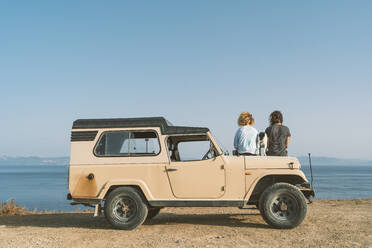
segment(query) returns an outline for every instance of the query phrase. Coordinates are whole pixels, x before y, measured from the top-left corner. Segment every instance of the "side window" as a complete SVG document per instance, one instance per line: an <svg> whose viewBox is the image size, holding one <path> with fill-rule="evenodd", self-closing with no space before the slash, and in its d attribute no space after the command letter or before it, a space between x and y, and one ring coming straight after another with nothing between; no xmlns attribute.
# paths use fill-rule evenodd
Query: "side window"
<svg viewBox="0 0 372 248"><path fill-rule="evenodd" d="M129 154L136 155L144 155L148 154L155 155L159 153L160 151L159 143L156 134L153 132L131 132L130 135L130 139L124 142L124 146L128 148L129 150Z"/></svg>
<svg viewBox="0 0 372 248"><path fill-rule="evenodd" d="M206 135L188 135L186 136L170 136L167 141L169 152L169 156L171 161L192 161L205 160L210 159L217 156L216 150L212 143Z"/></svg>
<svg viewBox="0 0 372 248"><path fill-rule="evenodd" d="M126 131L116 131L114 132L106 132L102 135L95 148L94 152L96 156L136 156L157 155L160 151L160 147L158 139L156 133L153 131L134 132Z"/></svg>
<svg viewBox="0 0 372 248"><path fill-rule="evenodd" d="M178 143L178 150L180 158L181 161L183 161L202 160L205 155L207 154L210 149L210 141L184 141L186 142L182 142Z"/></svg>
<svg viewBox="0 0 372 248"><path fill-rule="evenodd" d="M126 148L124 145L129 139L129 137L130 133L125 131L122 131L118 132L107 132L102 135L95 149L95 154L98 156L128 156L129 154L128 149L128 145Z"/></svg>

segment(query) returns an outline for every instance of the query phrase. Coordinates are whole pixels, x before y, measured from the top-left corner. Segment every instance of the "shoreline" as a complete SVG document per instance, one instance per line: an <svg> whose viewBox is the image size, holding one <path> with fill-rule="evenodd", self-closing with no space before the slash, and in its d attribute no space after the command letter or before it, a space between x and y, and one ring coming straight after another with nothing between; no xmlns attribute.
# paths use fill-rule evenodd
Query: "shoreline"
<svg viewBox="0 0 372 248"><path fill-rule="evenodd" d="M12 208L16 208L21 209L21 213L13 214L3 214L1 210L2 210L1 205L0 206L0 216L22 215L41 214L68 214L81 213L85 214L86 213L94 213L94 208L92 207L85 207L85 209L81 210L82 205L76 205L76 209L71 211L69 211L58 209L48 209L38 210L36 206L33 210L32 210L24 206L19 204L14 201L14 202L10 203L14 205ZM371 200L372 202L372 197L370 198L358 198L336 199L311 199L311 202L308 202L308 205L310 205L317 202L340 201L354 201L359 202L357 201ZM256 207L253 205L248 205L243 209L253 209ZM4 204L6 202L10 202L15 199L12 198L5 201L0 201L0 204ZM225 208L225 207L214 207L216 208ZM174 207L166 207L169 208L176 208ZM198 208L196 207L188 207L191 208Z"/></svg>
<svg viewBox="0 0 372 248"><path fill-rule="evenodd" d="M16 214L3 214L1 210L2 210L2 206L0 205L0 216L22 215L41 214L67 214L72 213L70 214L79 213L94 213L94 208L92 207L85 207L81 205L75 205L77 209L70 211L59 209L44 209L40 210L36 207L32 210L26 207L15 202L16 201L12 202L13 198L12 198L5 201L0 201L0 204L3 204L7 202L12 204L14 208L21 209L21 212ZM310 205L317 202L322 202L335 201L333 202L342 201L356 201L356 202L360 201L371 200L372 202L372 197L370 198L358 198L336 199L311 199L311 202L308 202L308 205ZM256 207L253 205L248 205L243 209L253 209ZM214 207L216 208L225 208L225 207ZM176 208L174 207L166 207L169 208ZM198 208L196 207L188 207L191 208ZM80 209L84 207L86 209Z"/></svg>

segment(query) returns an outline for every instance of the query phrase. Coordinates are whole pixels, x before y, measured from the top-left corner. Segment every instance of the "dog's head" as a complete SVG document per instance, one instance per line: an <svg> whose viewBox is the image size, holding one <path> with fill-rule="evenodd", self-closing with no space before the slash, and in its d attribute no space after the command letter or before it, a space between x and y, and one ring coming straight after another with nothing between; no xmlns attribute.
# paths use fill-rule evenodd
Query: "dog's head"
<svg viewBox="0 0 372 248"><path fill-rule="evenodd" d="M263 140L265 138L266 134L265 132L261 132L258 134L259 140Z"/></svg>

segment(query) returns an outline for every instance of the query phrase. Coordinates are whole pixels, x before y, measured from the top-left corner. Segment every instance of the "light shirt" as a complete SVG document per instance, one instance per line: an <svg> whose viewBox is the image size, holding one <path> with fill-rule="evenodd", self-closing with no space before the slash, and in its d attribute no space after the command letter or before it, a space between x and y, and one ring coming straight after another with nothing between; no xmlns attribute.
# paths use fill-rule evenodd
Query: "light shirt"
<svg viewBox="0 0 372 248"><path fill-rule="evenodd" d="M238 152L239 153L250 153L255 154L257 149L256 140L258 133L258 132L254 127L247 125L245 126L241 126L236 132L234 139L234 147Z"/></svg>

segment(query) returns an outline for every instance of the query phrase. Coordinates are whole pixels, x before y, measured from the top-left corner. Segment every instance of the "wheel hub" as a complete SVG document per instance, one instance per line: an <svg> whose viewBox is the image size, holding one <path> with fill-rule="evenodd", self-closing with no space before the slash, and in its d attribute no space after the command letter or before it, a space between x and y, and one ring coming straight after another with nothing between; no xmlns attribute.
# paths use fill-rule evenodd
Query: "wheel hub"
<svg viewBox="0 0 372 248"><path fill-rule="evenodd" d="M296 213L296 205L297 207L295 200L290 196L286 194L281 194L275 198L271 204L271 211L273 215L277 218L281 220L287 220L293 218Z"/></svg>
<svg viewBox="0 0 372 248"><path fill-rule="evenodd" d="M124 204L121 208L121 211L126 214L130 211L130 210L129 206L125 205Z"/></svg>
<svg viewBox="0 0 372 248"><path fill-rule="evenodd" d="M287 211L288 209L288 207L285 203L281 202L280 201L280 206L279 207L280 211Z"/></svg>
<svg viewBox="0 0 372 248"><path fill-rule="evenodd" d="M136 211L137 208L135 203L132 199L128 198L123 198L116 200L113 210L113 215L118 219L121 221L126 222L128 221L135 215Z"/></svg>

